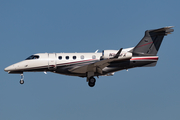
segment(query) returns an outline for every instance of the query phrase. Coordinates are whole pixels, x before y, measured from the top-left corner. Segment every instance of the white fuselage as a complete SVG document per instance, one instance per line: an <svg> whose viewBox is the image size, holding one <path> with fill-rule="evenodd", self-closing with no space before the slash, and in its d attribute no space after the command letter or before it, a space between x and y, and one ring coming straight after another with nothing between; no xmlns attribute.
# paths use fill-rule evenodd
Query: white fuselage
<svg viewBox="0 0 180 120"><path fill-rule="evenodd" d="M35 54L31 56L25 60L22 61L14 64L4 69L9 73L17 73L30 72L34 71L35 72L37 71L42 72L46 72L48 71L57 73L61 74L72 75L76 76L85 77L87 71L82 69L80 70L73 70L79 67L95 63L95 62L100 61L101 57L102 57L102 53L38 53L40 54ZM107 75L116 71L124 69L128 69L134 67L141 66L150 64L155 62L159 59L158 58L157 56L149 56L151 57L145 56L147 57L133 57L129 60L124 61L122 65L122 63L115 62L106 67L105 66L102 70L103 73L99 74L97 74L97 76L102 75ZM129 51L134 48L126 48L128 49L123 49L121 56L127 55L128 51ZM109 55L116 54L118 50L108 50L110 51ZM145 62L141 65L142 64L137 64L139 60L141 62ZM136 65L133 61L137 61Z"/></svg>

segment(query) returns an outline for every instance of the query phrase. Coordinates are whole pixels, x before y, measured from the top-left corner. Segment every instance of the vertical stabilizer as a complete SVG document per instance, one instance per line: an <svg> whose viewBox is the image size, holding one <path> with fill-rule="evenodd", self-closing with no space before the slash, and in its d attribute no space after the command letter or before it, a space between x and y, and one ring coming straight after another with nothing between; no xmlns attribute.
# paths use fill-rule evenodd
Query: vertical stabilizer
<svg viewBox="0 0 180 120"><path fill-rule="evenodd" d="M170 27L159 28L161 29L149 30L145 31L145 35L142 39L136 46L133 50L133 56L152 56L156 55L159 49L161 44L164 37L165 36L169 34L175 30L170 28L172 28L172 26L168 26Z"/></svg>

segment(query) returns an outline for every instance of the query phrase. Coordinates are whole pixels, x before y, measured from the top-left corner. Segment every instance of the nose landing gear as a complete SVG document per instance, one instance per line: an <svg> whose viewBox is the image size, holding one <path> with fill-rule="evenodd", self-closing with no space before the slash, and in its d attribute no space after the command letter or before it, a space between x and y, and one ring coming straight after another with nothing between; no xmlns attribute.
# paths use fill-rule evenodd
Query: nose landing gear
<svg viewBox="0 0 180 120"><path fill-rule="evenodd" d="M24 75L23 74L19 75L21 76L20 84L24 84Z"/></svg>

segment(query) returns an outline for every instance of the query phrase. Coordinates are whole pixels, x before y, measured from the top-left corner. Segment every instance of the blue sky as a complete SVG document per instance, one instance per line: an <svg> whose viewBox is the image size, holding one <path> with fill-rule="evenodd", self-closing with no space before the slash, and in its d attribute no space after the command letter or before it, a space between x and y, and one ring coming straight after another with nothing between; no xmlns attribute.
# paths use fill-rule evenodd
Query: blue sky
<svg viewBox="0 0 180 120"><path fill-rule="evenodd" d="M180 116L179 112L180 108L180 89L179 70L180 64L179 49L180 15L179 17L180 6L180 1L176 0L153 0L149 1L139 0L134 1L126 0L75 0L59 1L35 0L27 1L23 0L9 1L0 0L0 47L1 59L0 72L1 76L0 83L0 120L50 120L68 120L72 119L79 120L115 120L119 119L126 120L155 120L159 119L168 120L179 120ZM128 71L121 71L116 73L111 77L99 77L94 88L90 88L87 83L85 78L67 76L51 73L46 74L37 72L33 73L25 73L25 85L19 85L20 76L15 74L8 74L4 72L4 68L12 64L23 60L32 54L48 52L95 52L98 48L100 52L105 49L115 49L131 47L135 46L141 39L144 35L144 31L148 29L154 29L166 26L175 26L173 33L165 37L159 52L159 60L156 67L135 68Z"/></svg>

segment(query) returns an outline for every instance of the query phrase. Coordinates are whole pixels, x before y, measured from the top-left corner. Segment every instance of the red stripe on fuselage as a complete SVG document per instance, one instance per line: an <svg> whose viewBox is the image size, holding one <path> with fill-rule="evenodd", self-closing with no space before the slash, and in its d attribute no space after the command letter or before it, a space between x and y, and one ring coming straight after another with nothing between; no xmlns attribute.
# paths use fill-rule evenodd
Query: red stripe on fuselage
<svg viewBox="0 0 180 120"><path fill-rule="evenodd" d="M67 65L71 64L82 63L91 61L92 62L98 60L96 59L89 59L87 60L80 61L72 62L65 63L57 64L58 65Z"/></svg>
<svg viewBox="0 0 180 120"><path fill-rule="evenodd" d="M129 60L158 60L158 57L134 57L136 58L132 58Z"/></svg>

